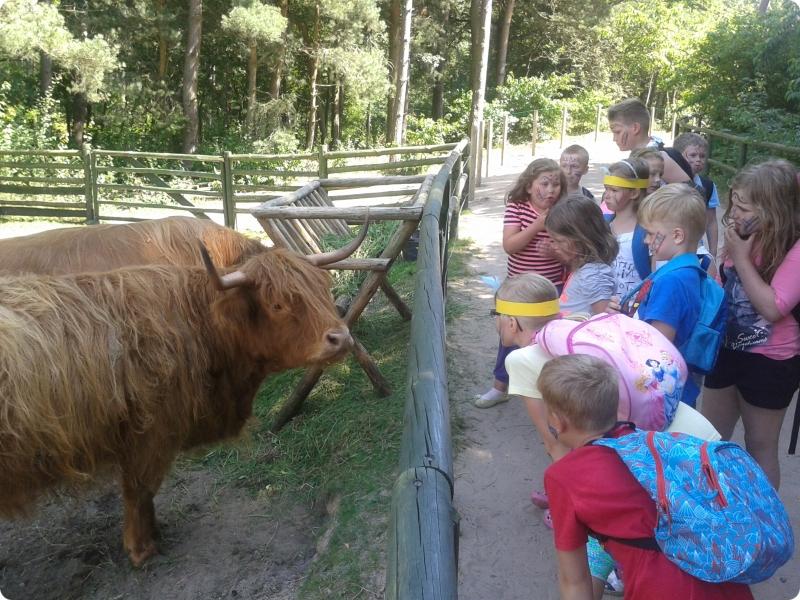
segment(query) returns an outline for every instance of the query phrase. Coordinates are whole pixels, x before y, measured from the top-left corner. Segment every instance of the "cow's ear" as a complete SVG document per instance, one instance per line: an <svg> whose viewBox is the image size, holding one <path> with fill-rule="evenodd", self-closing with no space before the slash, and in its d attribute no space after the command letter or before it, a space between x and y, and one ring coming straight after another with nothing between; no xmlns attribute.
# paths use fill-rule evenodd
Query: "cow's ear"
<svg viewBox="0 0 800 600"><path fill-rule="evenodd" d="M238 288L224 292L215 302L212 309L214 312L214 318L219 322L232 327L243 326L251 326L259 320L260 316L259 305L254 291L250 288Z"/></svg>

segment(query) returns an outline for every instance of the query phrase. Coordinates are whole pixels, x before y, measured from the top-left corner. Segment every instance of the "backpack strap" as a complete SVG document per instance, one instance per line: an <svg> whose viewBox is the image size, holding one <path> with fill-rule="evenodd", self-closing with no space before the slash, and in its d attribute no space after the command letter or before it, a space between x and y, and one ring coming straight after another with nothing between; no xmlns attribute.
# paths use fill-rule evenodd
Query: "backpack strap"
<svg viewBox="0 0 800 600"><path fill-rule="evenodd" d="M633 233L632 244L632 250L634 265L641 280L646 278L652 273L651 258L648 246L644 241L647 232L637 223Z"/></svg>

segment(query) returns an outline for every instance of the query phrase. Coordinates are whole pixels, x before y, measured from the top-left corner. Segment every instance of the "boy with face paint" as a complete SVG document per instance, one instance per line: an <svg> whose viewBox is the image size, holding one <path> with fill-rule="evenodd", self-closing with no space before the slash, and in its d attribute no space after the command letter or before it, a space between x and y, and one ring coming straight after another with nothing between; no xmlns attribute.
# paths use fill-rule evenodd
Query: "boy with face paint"
<svg viewBox="0 0 800 600"><path fill-rule="evenodd" d="M660 140L649 136L650 116L647 108L638 98L631 98L618 103L609 108L607 113L610 129L613 135L613 139L621 151L633 151L641 148L652 147L657 147L664 161L664 167L662 179L667 183L691 182L692 177L691 168L679 152L673 148L661 148Z"/></svg>
<svg viewBox="0 0 800 600"><path fill-rule="evenodd" d="M645 241L654 260L670 262L685 255L692 255L694 261L699 265L696 253L697 245L705 230L706 220L706 210L704 201L698 192L687 184L668 184L647 197L639 205L638 219L645 232ZM677 347L681 347L688 339L698 322L702 301L701 294L702 284L700 271L693 268L680 268L666 272L655 280L647 281L632 301L626 306L621 307L627 314L648 322L662 333ZM682 400L693 407L699 391L695 381L689 377Z"/></svg>

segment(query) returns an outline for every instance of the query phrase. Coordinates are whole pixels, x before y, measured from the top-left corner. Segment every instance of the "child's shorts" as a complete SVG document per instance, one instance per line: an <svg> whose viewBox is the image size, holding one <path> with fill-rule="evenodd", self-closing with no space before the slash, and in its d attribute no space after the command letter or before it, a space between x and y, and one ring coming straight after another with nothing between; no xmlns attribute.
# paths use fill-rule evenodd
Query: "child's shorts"
<svg viewBox="0 0 800 600"><path fill-rule="evenodd" d="M608 552L605 551L596 538L590 536L587 545L587 557L591 576L605 582L613 570L615 565L615 561Z"/></svg>
<svg viewBox="0 0 800 600"><path fill-rule="evenodd" d="M749 404L763 409L781 410L788 407L800 382L800 355L784 360L776 360L757 353L738 351L722 348L713 371L705 377L705 387L712 389L719 389L735 385L745 401Z"/></svg>

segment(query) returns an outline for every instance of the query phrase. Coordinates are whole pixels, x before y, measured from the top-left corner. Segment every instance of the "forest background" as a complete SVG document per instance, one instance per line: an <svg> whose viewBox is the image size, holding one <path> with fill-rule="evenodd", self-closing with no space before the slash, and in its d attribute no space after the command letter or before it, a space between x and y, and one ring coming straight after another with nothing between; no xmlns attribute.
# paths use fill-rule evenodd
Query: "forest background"
<svg viewBox="0 0 800 600"><path fill-rule="evenodd" d="M498 120L509 114L511 142L529 141L533 110L538 111L541 136L554 135L564 106L570 111L570 133L583 133L594 128L596 108L635 95L656 109L658 117L701 115L708 126L794 145L800 143L800 7L786 0L377 0L29 0L0 0L0 148L19 149L79 147L84 141L105 149L198 153L240 152L287 153L322 144L341 149L454 141L466 135L474 111Z"/></svg>

